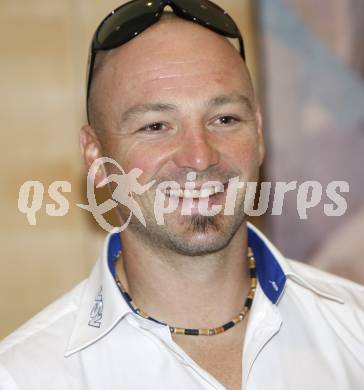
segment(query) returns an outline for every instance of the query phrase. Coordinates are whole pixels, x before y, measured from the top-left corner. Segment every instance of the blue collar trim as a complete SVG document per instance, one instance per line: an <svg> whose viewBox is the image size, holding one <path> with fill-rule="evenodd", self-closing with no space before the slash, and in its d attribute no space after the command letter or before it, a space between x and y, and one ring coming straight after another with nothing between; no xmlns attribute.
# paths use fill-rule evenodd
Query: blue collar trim
<svg viewBox="0 0 364 390"><path fill-rule="evenodd" d="M284 289L286 281L286 276L277 260L263 240L253 230L248 227L248 244L253 250L256 261L256 270L258 279L261 287L265 294L272 303L276 304ZM111 234L108 247L108 265L113 278L115 278L115 258L117 255L118 251L122 250L122 246L120 238L120 234L118 232ZM126 300L130 307L131 307L127 299Z"/></svg>
<svg viewBox="0 0 364 390"><path fill-rule="evenodd" d="M109 240L107 253L108 259L107 257L108 265L108 266L114 280L115 280L116 273L115 264L118 253L122 250L122 245L120 237L120 233L116 232L111 235ZM128 298L123 292L120 288L121 287L117 286L118 287L121 294L125 301L133 312L137 314L135 310L131 304Z"/></svg>
<svg viewBox="0 0 364 390"><path fill-rule="evenodd" d="M108 257L108 265L111 273L114 279L115 279L115 262L118 252L122 250L122 246L120 237L120 233L116 232L116 233L111 234L108 245L107 255Z"/></svg>
<svg viewBox="0 0 364 390"><path fill-rule="evenodd" d="M252 248L256 262L256 268L257 276L260 285L265 294L272 303L276 304L284 289L286 281L286 276L276 258L261 237L258 236L257 233L248 227L248 245Z"/></svg>

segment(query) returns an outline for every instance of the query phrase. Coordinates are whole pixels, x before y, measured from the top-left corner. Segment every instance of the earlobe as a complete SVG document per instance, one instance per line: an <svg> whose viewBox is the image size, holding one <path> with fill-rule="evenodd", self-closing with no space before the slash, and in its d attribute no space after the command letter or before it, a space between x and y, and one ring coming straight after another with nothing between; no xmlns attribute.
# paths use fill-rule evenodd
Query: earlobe
<svg viewBox="0 0 364 390"><path fill-rule="evenodd" d="M94 161L102 157L102 150L101 145L97 136L95 132L92 127L88 125L84 125L81 129L80 134L80 145L81 153L83 157L86 168L88 172L93 166ZM98 185L106 176L104 165L101 165L94 174L95 180L95 184Z"/></svg>

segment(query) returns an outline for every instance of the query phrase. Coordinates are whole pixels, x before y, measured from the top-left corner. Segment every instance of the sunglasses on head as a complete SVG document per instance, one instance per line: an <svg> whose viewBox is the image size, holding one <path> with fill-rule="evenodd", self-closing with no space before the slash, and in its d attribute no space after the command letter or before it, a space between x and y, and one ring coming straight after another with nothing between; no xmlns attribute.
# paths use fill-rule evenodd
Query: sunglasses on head
<svg viewBox="0 0 364 390"><path fill-rule="evenodd" d="M231 38L235 38L239 39L240 54L245 61L244 43L240 32L236 24L230 16L220 7L208 0L133 0L115 9L101 23L94 34L91 45L88 68L87 85L87 101L88 103L94 68L96 55L98 51L111 50L124 44L157 22L160 18L166 6L170 6L176 16L177 16L201 25L221 35Z"/></svg>

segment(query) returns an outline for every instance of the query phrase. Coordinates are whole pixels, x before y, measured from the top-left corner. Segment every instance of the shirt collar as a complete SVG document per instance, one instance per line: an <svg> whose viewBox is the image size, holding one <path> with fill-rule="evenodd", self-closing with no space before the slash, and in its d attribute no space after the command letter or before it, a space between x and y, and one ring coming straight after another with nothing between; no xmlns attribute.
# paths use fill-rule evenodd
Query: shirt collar
<svg viewBox="0 0 364 390"><path fill-rule="evenodd" d="M120 245L119 235L114 229L107 237L105 241L101 256L95 265L86 283L85 289L80 301L74 325L65 354L65 358L85 348L99 340L112 330L120 320L130 313L132 313L131 309L124 299L121 298L119 290L115 282L114 277L110 271L108 264L108 260Z"/></svg>
<svg viewBox="0 0 364 390"><path fill-rule="evenodd" d="M267 237L252 224L248 223L248 243L252 248L255 255L257 266L257 274L259 282L266 296L270 299L272 303L278 303L283 293L287 279L291 280L296 283L310 290L320 296L341 303L345 303L341 297L337 296L335 292L327 288L323 282L302 275L302 273L296 271L292 261L288 261L274 245L269 241ZM275 294L271 291L275 289Z"/></svg>
<svg viewBox="0 0 364 390"><path fill-rule="evenodd" d="M133 314L133 310L126 300L122 298L120 291L115 282L115 269L114 264L116 255L122 248L119 231L115 229L106 238L101 258L99 259L86 283L86 288L81 300L75 322L65 355L67 357L96 342L112 330L120 320L129 314ZM286 286L287 278L291 279L295 282L323 297L341 302L343 302L340 298L322 290L320 286L300 276L283 256L265 236L256 228L248 222L248 245L252 248L256 261L256 270L259 283L265 295L272 304L277 304L282 296ZM163 326L155 322L154 326Z"/></svg>

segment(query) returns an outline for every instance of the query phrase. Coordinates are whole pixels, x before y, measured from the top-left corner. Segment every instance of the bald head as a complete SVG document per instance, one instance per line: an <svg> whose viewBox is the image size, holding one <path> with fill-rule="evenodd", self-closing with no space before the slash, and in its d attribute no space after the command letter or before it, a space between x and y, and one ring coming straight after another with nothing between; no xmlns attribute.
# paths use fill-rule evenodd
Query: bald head
<svg viewBox="0 0 364 390"><path fill-rule="evenodd" d="M123 101L128 102L128 93L137 88L144 90L143 77L148 75L154 80L155 88L176 88L176 82L185 81L187 88L189 83L193 83L194 88L199 79L198 71L202 75L205 69L215 67L215 77L219 78L219 72L239 73L244 80L244 92L254 105L254 93L249 73L240 55L228 39L204 27L177 17L173 13L165 12L159 21L135 38L120 47L113 50L98 53L96 58L89 100L89 113L91 126L100 134L109 127L113 127L118 119L118 114L123 108ZM200 76L202 89L204 85ZM153 80L149 80L149 84L153 84Z"/></svg>

